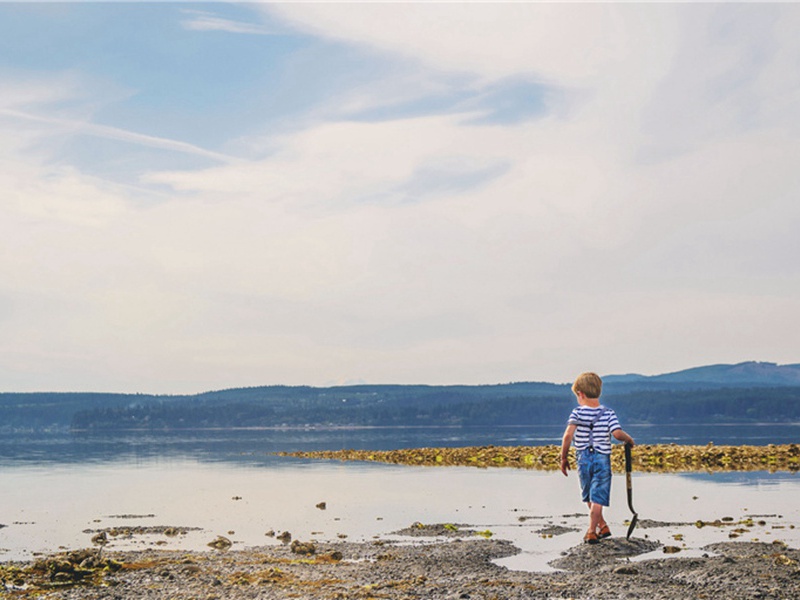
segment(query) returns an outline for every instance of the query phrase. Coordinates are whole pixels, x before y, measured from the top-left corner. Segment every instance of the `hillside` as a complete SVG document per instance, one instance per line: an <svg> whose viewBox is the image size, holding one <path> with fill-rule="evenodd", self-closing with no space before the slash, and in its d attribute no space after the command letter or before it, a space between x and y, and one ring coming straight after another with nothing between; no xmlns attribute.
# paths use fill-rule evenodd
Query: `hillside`
<svg viewBox="0 0 800 600"><path fill-rule="evenodd" d="M160 430L229 427L362 426L561 424L574 402L569 385L540 382L527 382L479 386L371 385L325 387L291 386L271 386L229 389L182 396L81 393L0 393L0 431L67 429L92 431L127 429ZM627 423L767 422L800 420L800 366L750 362L733 365L715 365L655 376L606 375L603 401L614 408Z"/></svg>
<svg viewBox="0 0 800 600"><path fill-rule="evenodd" d="M720 364L698 367L671 373L652 376L632 375L610 375L603 378L606 386L626 385L633 386L641 385L650 386L657 386L661 384L669 384L683 386L726 387L762 387L785 386L800 386L800 364L778 365L774 363L752 361L731 365Z"/></svg>

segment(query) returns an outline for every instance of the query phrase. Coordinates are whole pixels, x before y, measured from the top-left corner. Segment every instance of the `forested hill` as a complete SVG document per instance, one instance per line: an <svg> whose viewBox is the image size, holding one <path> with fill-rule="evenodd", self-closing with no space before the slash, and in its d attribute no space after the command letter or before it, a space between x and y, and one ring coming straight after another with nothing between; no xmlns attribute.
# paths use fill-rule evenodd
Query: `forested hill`
<svg viewBox="0 0 800 600"><path fill-rule="evenodd" d="M209 428L216 427L363 426L562 424L575 402L568 384L538 383L513 383L481 386L369 385L327 387L275 386L231 389L183 396L75 393L0 393L0 430L45 430L49 428L84 430ZM745 363L738 365L717 365L683 372L652 377L636 375L606 376L603 399L628 423L769 422L800 421L800 365L779 366L769 363Z"/></svg>

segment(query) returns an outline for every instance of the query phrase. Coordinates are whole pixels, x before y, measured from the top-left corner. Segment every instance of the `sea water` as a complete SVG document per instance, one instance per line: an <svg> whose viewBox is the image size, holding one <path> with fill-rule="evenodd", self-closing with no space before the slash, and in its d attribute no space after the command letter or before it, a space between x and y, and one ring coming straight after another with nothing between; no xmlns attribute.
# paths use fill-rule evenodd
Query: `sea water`
<svg viewBox="0 0 800 600"><path fill-rule="evenodd" d="M314 449L369 448L556 443L559 431L505 428L500 430L418 429L185 432L181 434L49 435L9 435L0 440L0 525L0 561L29 559L38 554L91 546L92 535L107 528L143 527L186 527L186 533L173 537L157 534L109 537L111 549L166 548L210 551L206 544L220 535L232 540L234 549L281 543L271 535L289 531L294 539L328 541L403 540L394 533L415 523L448 523L465 529L464 538L476 531L513 542L522 552L499 562L515 570L548 570L547 562L581 541L587 522L575 474L503 468L425 467L306 460L277 456L275 452ZM681 548L682 555L698 554L708 543L735 539L783 542L797 547L800 535L800 510L797 506L800 477L790 473L634 474L634 506L642 519L662 523L633 533ZM624 535L629 517L624 476L618 475L612 483L612 505L605 514L615 535ZM731 433L743 444L742 433L728 429L714 435L717 444ZM797 430L787 425L789 438L769 437L775 443L791 443ZM724 519L725 526L695 527L696 521L711 522ZM631 431L639 441L648 441L645 431ZM767 434L770 429L750 428L751 434ZM567 533L549 536L554 525Z"/></svg>

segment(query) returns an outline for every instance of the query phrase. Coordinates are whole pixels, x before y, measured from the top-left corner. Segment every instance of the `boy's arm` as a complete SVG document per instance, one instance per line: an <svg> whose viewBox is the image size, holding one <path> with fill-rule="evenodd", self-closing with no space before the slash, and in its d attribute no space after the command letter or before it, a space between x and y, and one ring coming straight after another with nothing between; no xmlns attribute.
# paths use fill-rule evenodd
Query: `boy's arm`
<svg viewBox="0 0 800 600"><path fill-rule="evenodd" d="M622 429L617 429L611 433L614 438L631 446L632 448L635 444L633 438Z"/></svg>
<svg viewBox="0 0 800 600"><path fill-rule="evenodd" d="M568 461L568 457L569 449L573 439L574 433L577 427L575 424L571 424L566 427L562 440L560 463L560 471L567 477L569 468Z"/></svg>

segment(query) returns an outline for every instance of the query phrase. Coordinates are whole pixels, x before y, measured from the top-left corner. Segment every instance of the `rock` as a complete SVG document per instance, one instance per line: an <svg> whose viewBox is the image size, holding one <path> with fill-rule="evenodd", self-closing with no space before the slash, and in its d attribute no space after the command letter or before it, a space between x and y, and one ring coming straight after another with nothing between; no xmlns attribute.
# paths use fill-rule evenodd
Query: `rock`
<svg viewBox="0 0 800 600"><path fill-rule="evenodd" d="M223 536L219 536L214 540L206 545L218 550L225 550L229 549L232 545L231 540Z"/></svg>
<svg viewBox="0 0 800 600"><path fill-rule="evenodd" d="M538 535L551 537L561 535L567 533L578 531L578 529L571 527L567 527L559 525L552 525L533 531Z"/></svg>
<svg viewBox="0 0 800 600"><path fill-rule="evenodd" d="M635 575L639 573L639 570L635 567L631 565L621 565L612 570L615 574L628 575Z"/></svg>
<svg viewBox="0 0 800 600"><path fill-rule="evenodd" d="M278 539L285 544L287 544L291 541L292 537L290 533L291 532L285 531L278 535L277 538Z"/></svg>
<svg viewBox="0 0 800 600"><path fill-rule="evenodd" d="M312 555L316 553L316 547L314 543L308 542L301 542L298 540L294 540L291 544L291 552L296 554L305 555Z"/></svg>
<svg viewBox="0 0 800 600"><path fill-rule="evenodd" d="M98 545L104 545L108 543L108 538L106 532L101 532L91 537L92 543Z"/></svg>

